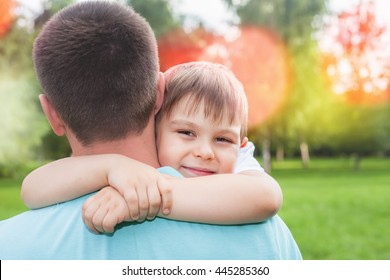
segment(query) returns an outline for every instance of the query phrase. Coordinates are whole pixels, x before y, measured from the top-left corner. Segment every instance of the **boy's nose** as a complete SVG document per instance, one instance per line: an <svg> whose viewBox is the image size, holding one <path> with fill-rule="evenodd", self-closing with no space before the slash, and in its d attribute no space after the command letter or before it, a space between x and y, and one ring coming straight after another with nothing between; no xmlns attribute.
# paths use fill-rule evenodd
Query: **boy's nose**
<svg viewBox="0 0 390 280"><path fill-rule="evenodd" d="M199 145L194 152L195 157L202 158L200 159L207 160L211 160L215 158L214 152L212 148L209 144L206 144L202 143L204 144Z"/></svg>

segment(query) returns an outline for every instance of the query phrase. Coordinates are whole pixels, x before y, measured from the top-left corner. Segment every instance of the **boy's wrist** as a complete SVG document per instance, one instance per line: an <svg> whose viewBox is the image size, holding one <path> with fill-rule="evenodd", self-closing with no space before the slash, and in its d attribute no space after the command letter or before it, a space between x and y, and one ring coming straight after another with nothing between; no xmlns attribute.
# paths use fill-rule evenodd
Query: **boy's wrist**
<svg viewBox="0 0 390 280"><path fill-rule="evenodd" d="M129 159L128 157L118 154L110 154L108 155L107 156L107 160L105 160L105 163L104 172L107 185L111 185L110 180L113 173L114 172L119 168L117 167L123 166L124 162L124 160Z"/></svg>

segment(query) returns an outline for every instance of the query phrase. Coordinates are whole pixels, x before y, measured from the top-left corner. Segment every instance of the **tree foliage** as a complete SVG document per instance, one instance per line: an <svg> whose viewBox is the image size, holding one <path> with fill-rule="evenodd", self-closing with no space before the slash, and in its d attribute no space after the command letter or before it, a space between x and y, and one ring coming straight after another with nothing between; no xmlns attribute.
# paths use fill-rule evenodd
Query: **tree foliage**
<svg viewBox="0 0 390 280"><path fill-rule="evenodd" d="M236 4L239 1L229 0L225 0L232 9L235 10L240 19L240 24L243 25L252 24L269 28L275 33L279 35L289 46L293 45L298 45L310 39L313 29L313 20L323 12L325 5L325 0L254 0L240 1Z"/></svg>
<svg viewBox="0 0 390 280"><path fill-rule="evenodd" d="M0 123L0 176L2 172L2 167L6 166L14 168L29 159L36 158L36 150L39 146L41 142L41 138L49 129L45 119L36 101L36 95L32 94L36 91L36 85L32 84L30 79L22 74L16 75L7 74L3 73L0 77L0 104L2 104Z"/></svg>
<svg viewBox="0 0 390 280"><path fill-rule="evenodd" d="M146 19L150 24L157 38L171 30L180 26L180 21L174 17L171 7L168 0L127 0L127 4L132 6L134 9L136 11L146 18Z"/></svg>
<svg viewBox="0 0 390 280"><path fill-rule="evenodd" d="M381 151L388 152L388 140L389 131L386 119L389 109L390 86L389 55L382 51L386 50L383 44L384 27L378 23L371 2L361 2L349 12L336 15L336 20L331 21L333 33L327 32L329 18L335 17L327 8L326 0L295 0L257 1L253 0L241 1L226 0L230 7L237 12L242 25L251 23L273 31L284 43L288 52L290 69L289 93L284 106L272 118L267 120L250 132L258 143L267 138L271 139L273 149L284 145L287 151L292 148L294 152L302 143L306 143L314 151L322 151L329 148L334 153L355 153L359 151L363 154ZM347 60L349 64L348 83L344 84L345 93L337 95L333 91L336 80L339 84L347 79L338 72L345 65ZM333 48L323 49L318 46L324 37L332 39L332 34L334 37L332 42ZM356 105L341 102L345 100ZM380 105L368 106L373 103ZM374 64L372 58L377 58ZM378 90L379 85L382 90Z"/></svg>
<svg viewBox="0 0 390 280"><path fill-rule="evenodd" d="M342 151L346 153L363 155L369 153L389 151L390 133L388 122L390 103L390 66L389 62L390 56L387 51L386 35L387 27L380 23L376 15L374 2L365 2L361 1L348 12L343 12L330 19L324 32L328 39L328 43L323 45L323 67L331 88L339 103L335 108L339 109L332 114L335 122L339 131L331 130L335 133L333 147L336 151Z"/></svg>
<svg viewBox="0 0 390 280"><path fill-rule="evenodd" d="M290 74L288 78L288 94L282 107L270 118L251 131L251 136L258 143L271 141L273 147L297 149L301 143L306 143L312 139L319 138L318 120L314 121L317 116L324 93L320 72L317 46L313 36L318 27L315 25L322 13L326 11L325 0L266 0L258 1L254 0L242 1L237 5L237 1L226 0L230 7L235 10L240 19L240 25L253 24L272 31L283 43L287 51ZM249 106L259 106L254 103Z"/></svg>
<svg viewBox="0 0 390 280"><path fill-rule="evenodd" d="M165 71L169 68L177 64L199 60L202 56L206 48L220 39L213 34L208 32L202 27L193 30L187 33L183 28L179 27L166 33L162 36L160 36L158 41L159 49L160 65L161 71Z"/></svg>
<svg viewBox="0 0 390 280"><path fill-rule="evenodd" d="M15 0L3 0L1 1L0 2L0 38L4 36L8 31L12 25L13 19L14 21L13 9L15 4Z"/></svg>
<svg viewBox="0 0 390 280"><path fill-rule="evenodd" d="M390 55L387 50L388 41L386 41L387 26L378 21L374 2L361 2L348 12L343 12L336 16L328 24L325 35L328 37L328 44L324 44L323 50L324 56L324 66L327 74L330 80L333 91L341 96L348 102L356 104L379 103L385 102L390 100L390 93L386 90L390 88Z"/></svg>
<svg viewBox="0 0 390 280"><path fill-rule="evenodd" d="M27 26L18 24L18 18L16 17L9 29L6 35L0 38L0 102L3 106L0 115L0 135L0 175L12 175L12 171L17 166L30 159L40 157L42 138L45 134L50 133L50 128L42 112L37 98L40 91L33 68L32 57L32 46L36 33L36 29L32 29Z"/></svg>

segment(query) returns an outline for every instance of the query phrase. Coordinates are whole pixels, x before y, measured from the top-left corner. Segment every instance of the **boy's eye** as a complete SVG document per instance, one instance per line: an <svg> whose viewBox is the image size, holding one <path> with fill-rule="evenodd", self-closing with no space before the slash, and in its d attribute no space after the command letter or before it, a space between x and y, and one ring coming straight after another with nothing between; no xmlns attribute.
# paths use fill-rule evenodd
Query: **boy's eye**
<svg viewBox="0 0 390 280"><path fill-rule="evenodd" d="M179 130L178 133L181 134L189 136L195 136L195 135L192 131L186 130Z"/></svg>
<svg viewBox="0 0 390 280"><path fill-rule="evenodd" d="M217 142L221 142L232 143L234 142L230 139L223 137L217 137L216 140Z"/></svg>

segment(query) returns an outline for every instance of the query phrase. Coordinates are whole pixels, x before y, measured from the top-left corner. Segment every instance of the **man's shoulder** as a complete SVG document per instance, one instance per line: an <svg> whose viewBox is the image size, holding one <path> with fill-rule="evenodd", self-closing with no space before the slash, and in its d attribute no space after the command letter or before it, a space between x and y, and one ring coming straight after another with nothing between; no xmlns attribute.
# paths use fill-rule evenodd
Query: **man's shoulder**
<svg viewBox="0 0 390 280"><path fill-rule="evenodd" d="M27 211L6 220L0 221L0 259L77 259L81 258L79 252L85 239L85 233L87 230L82 220L81 211L82 205L88 196L86 196L68 202L54 205L39 209Z"/></svg>
<svg viewBox="0 0 390 280"><path fill-rule="evenodd" d="M144 256L146 258L151 255L156 255L166 259L302 259L299 250L289 230L277 214L266 222L242 225L215 225L173 221L159 218L153 221L139 225L139 229L143 231L142 237L138 235L139 240L143 239L146 242L140 242Z"/></svg>

